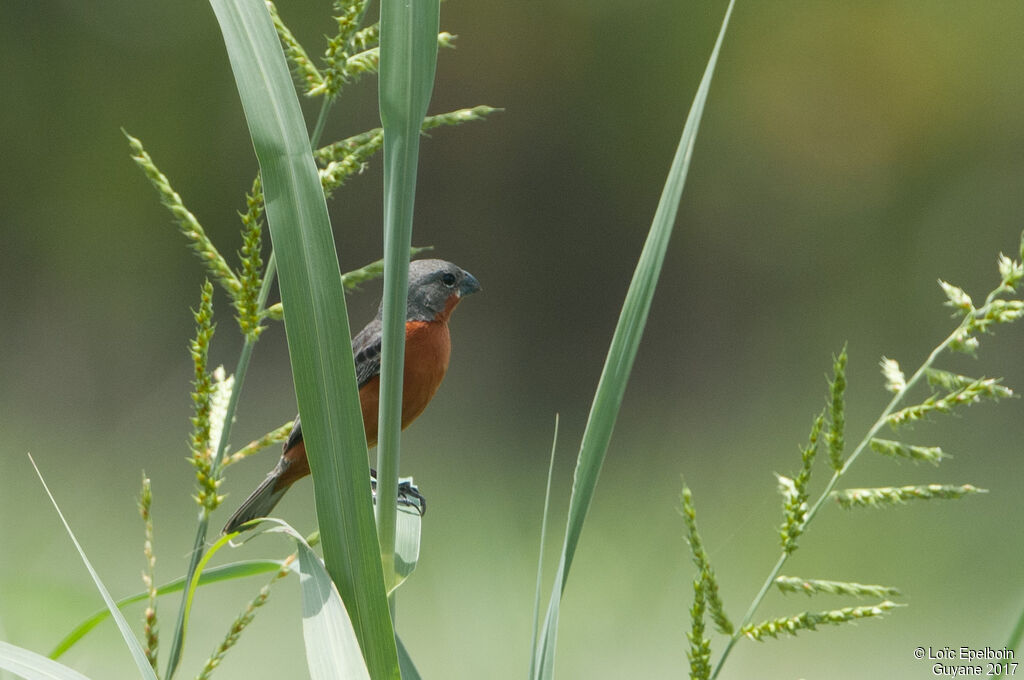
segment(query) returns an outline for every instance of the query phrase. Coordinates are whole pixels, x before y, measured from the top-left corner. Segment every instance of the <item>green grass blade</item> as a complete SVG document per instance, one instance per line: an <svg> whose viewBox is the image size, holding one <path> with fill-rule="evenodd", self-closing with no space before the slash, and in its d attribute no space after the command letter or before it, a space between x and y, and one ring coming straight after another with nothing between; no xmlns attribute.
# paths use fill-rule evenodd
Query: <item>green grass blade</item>
<svg viewBox="0 0 1024 680"><path fill-rule="evenodd" d="M540 623L539 618L543 569L543 560L549 514L550 495L557 441L559 422L559 417L556 413L555 420L555 430L551 450L542 518L535 595L533 619L533 628L530 648L536 650ZM532 654L531 659L530 678L536 677L536 670L537 654Z"/></svg>
<svg viewBox="0 0 1024 680"><path fill-rule="evenodd" d="M60 518L67 532L92 578L97 589L100 593L117 625L126 644L139 670L141 677L145 680L157 680L155 673L149 662L141 645L98 575L75 536L48 487L42 475L31 456L28 456L45 490Z"/></svg>
<svg viewBox="0 0 1024 680"><path fill-rule="evenodd" d="M267 533L285 533L294 539L297 547L302 597L303 632L308 666L311 680L369 680L370 675L362 655L352 622L333 582L325 569L324 564L301 535L285 522L275 519L262 520L277 526L267 529Z"/></svg>
<svg viewBox="0 0 1024 680"><path fill-rule="evenodd" d="M1024 609L1023 609L1005 645L1005 648L1017 650L1019 647L1022 639L1024 639Z"/></svg>
<svg viewBox="0 0 1024 680"><path fill-rule="evenodd" d="M188 607L191 603L187 598L183 598L180 604L172 638L165 674L166 680L172 680L179 664L183 650L187 625ZM187 580L191 580L204 553L209 524L209 513L205 508L200 514L187 569ZM252 343L248 340L244 346L243 351L252 349ZM243 358L238 364L248 360Z"/></svg>
<svg viewBox="0 0 1024 680"><path fill-rule="evenodd" d="M439 0L381 0L379 102L384 142L384 255L383 326L377 471L378 475L377 526L385 575L390 591L395 579L395 550L402 386L404 359L404 330L407 301L409 252L411 240L420 132L432 92L437 56L437 35L439 28Z"/></svg>
<svg viewBox="0 0 1024 680"><path fill-rule="evenodd" d="M0 641L0 670L10 671L27 680L89 680L86 676L56 661L26 649Z"/></svg>
<svg viewBox="0 0 1024 680"><path fill-rule="evenodd" d="M275 560L248 560L218 566L203 571L199 579L199 586L276 571L281 568L283 561ZM96 612L77 626L62 639L49 654L50 659L57 659L99 624L110 616L109 609L103 609ZM157 595L164 595L182 590L185 582L185 577L181 577L158 587ZM145 591L117 600L116 605L119 609L144 600L149 596Z"/></svg>
<svg viewBox="0 0 1024 680"><path fill-rule="evenodd" d="M192 572L183 600L180 628L181 634L180 638L183 644L187 630L192 605L199 582L206 565L218 550L229 544L231 540L236 534L230 534L221 536L205 553Z"/></svg>
<svg viewBox="0 0 1024 680"><path fill-rule="evenodd" d="M386 596L369 489L369 469L350 344L350 333L339 266L325 201L300 108L270 15L262 0L210 0L224 37L261 171L271 236L279 272L279 284L296 394L313 480L317 513L326 567L348 609L367 665L373 678L399 678L396 646Z"/></svg>
<svg viewBox="0 0 1024 680"><path fill-rule="evenodd" d="M312 680L360 680L364 678L369 680L370 676L363 659L353 626L338 592L319 558L305 542L296 534L297 539L302 597L303 632L308 666Z"/></svg>
<svg viewBox="0 0 1024 680"><path fill-rule="evenodd" d="M594 398L581 444L575 473L563 550L540 641L533 654L540 655L540 663L532 664L542 678L550 678L553 672L554 639L557 627L559 603L593 495L628 379L647 318L682 194L701 118L720 49L734 4L731 0L720 31L689 113L648 235L626 296Z"/></svg>
<svg viewBox="0 0 1024 680"><path fill-rule="evenodd" d="M1021 641L1024 637L1024 610L1023 608L1018 618L1013 629L1010 634L1004 647L1018 653ZM1004 669L1001 667L995 677L1004 677ZM400 650L400 662L401 660L401 648Z"/></svg>
<svg viewBox="0 0 1024 680"><path fill-rule="evenodd" d="M398 511L396 528L394 562L395 581L389 589L389 594L402 584L415 569L418 563L420 551L422 517L416 509L404 507Z"/></svg>
<svg viewBox="0 0 1024 680"><path fill-rule="evenodd" d="M396 637L398 650L399 662L402 675L402 680L421 680L421 677L412 660L408 652L400 638Z"/></svg>

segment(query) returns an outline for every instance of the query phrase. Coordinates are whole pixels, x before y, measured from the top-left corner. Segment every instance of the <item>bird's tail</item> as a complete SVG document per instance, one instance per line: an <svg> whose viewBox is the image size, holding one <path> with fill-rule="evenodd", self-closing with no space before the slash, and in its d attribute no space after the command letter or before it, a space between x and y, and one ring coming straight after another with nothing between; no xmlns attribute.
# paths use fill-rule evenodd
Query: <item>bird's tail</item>
<svg viewBox="0 0 1024 680"><path fill-rule="evenodd" d="M276 486L284 469L278 465L242 504L230 518L222 531L223 535L239 531L240 526L253 519L267 517L291 485Z"/></svg>

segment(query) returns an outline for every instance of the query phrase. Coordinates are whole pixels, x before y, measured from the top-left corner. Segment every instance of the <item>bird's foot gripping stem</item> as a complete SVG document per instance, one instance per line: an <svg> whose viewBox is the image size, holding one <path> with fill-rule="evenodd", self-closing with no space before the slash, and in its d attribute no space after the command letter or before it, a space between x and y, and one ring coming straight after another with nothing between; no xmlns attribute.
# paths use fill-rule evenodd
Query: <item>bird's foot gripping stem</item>
<svg viewBox="0 0 1024 680"><path fill-rule="evenodd" d="M403 506L411 508L417 512L421 517L425 515L426 509L426 499L417 486L413 482L413 477L407 477L403 478L399 478L397 502L400 507ZM376 495L377 487L376 470L371 469L371 486L374 502L376 502L377 494Z"/></svg>

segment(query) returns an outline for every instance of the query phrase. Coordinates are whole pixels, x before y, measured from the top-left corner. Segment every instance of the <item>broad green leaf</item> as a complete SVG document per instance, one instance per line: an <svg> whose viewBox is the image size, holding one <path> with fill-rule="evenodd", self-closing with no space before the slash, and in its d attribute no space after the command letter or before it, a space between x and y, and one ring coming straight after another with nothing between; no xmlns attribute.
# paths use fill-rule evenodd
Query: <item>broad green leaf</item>
<svg viewBox="0 0 1024 680"><path fill-rule="evenodd" d="M89 680L86 676L60 663L35 652L4 642L0 640L0 669L9 671L26 680Z"/></svg>
<svg viewBox="0 0 1024 680"><path fill-rule="evenodd" d="M553 677L553 662L560 601L593 495L644 328L677 213L678 205L685 182L701 118L720 49L734 4L731 0L720 31L689 113L648 235L628 290L593 401L578 456L562 553L540 640L534 651L535 678Z"/></svg>
<svg viewBox="0 0 1024 680"><path fill-rule="evenodd" d="M369 679L370 675L363 660L358 641L343 603L334 585L316 554L300 539L298 545L302 599L303 632L308 666L312 680L336 680L342 678L348 680Z"/></svg>
<svg viewBox="0 0 1024 680"><path fill-rule="evenodd" d="M419 560L422 518L417 510L404 506L397 512L397 518L394 565L395 569L395 581L389 591L389 595L402 584L415 569Z"/></svg>
<svg viewBox="0 0 1024 680"><path fill-rule="evenodd" d="M316 508L327 570L346 604L370 672L373 678L399 678L396 644L387 601L368 483L369 469L350 344L350 332L339 266L325 201L297 96L269 13L262 0L211 0L224 39L261 171L270 232L279 271L279 283L296 394L314 484Z"/></svg>
<svg viewBox="0 0 1024 680"><path fill-rule="evenodd" d="M551 450L542 518L536 582L531 643L531 649L536 650L539 631L539 615L540 609L544 550L549 516L551 485L557 442L559 422L559 417L556 413L555 420L555 432L553 438ZM536 654L531 654L530 678L535 677L538 658Z"/></svg>
<svg viewBox="0 0 1024 680"><path fill-rule="evenodd" d="M322 562L302 536L282 520L271 519L263 521L277 524L266 532L283 532L295 539L299 558L299 569L302 597L303 632L308 666L311 680L369 680L370 676L363 658L352 623L335 586L325 569Z"/></svg>
<svg viewBox="0 0 1024 680"><path fill-rule="evenodd" d="M381 0L380 38L379 104L384 144L384 249L385 271L383 297L383 318L377 465L378 478L377 527L385 576L390 593L399 578L395 552L397 513L396 505L400 455L399 450L408 276L420 133L433 88L437 54L437 35L439 28L439 0Z"/></svg>
<svg viewBox="0 0 1024 680"><path fill-rule="evenodd" d="M198 582L199 586L276 571L281 568L283 561L273 560L247 560L213 567L202 572ZM110 616L109 609L103 609L96 612L77 626L63 639L59 642L49 655L50 659L57 659L100 623ZM157 594L164 595L182 590L186 577L181 577L158 587ZM134 603L146 600L149 593L141 592L117 601L116 606L120 609Z"/></svg>
<svg viewBox="0 0 1024 680"><path fill-rule="evenodd" d="M31 456L29 458L43 486L81 558L114 619L143 679L148 680L157 680L156 674L146 658L145 652L99 577L78 541L48 487L42 475Z"/></svg>

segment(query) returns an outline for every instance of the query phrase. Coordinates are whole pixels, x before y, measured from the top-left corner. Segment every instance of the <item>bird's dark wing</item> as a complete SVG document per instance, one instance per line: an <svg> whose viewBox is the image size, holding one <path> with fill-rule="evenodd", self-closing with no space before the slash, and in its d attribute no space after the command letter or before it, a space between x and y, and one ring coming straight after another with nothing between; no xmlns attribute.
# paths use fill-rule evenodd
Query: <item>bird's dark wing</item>
<svg viewBox="0 0 1024 680"><path fill-rule="evenodd" d="M379 319L375 319L360 331L352 341L352 346L358 387L361 388L374 377L379 375L380 369L381 335L381 323ZM286 452L303 441L300 418L297 416L292 430L282 449Z"/></svg>
<svg viewBox="0 0 1024 680"><path fill-rule="evenodd" d="M374 377L379 375L381 363L380 357L382 340L382 325L380 319L374 319L356 335L352 342L352 347L358 387L361 388Z"/></svg>
<svg viewBox="0 0 1024 680"><path fill-rule="evenodd" d="M297 415L291 432L283 447L283 451L287 452L295 446L303 441L301 425L300 419Z"/></svg>

